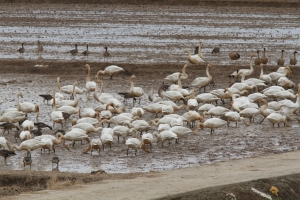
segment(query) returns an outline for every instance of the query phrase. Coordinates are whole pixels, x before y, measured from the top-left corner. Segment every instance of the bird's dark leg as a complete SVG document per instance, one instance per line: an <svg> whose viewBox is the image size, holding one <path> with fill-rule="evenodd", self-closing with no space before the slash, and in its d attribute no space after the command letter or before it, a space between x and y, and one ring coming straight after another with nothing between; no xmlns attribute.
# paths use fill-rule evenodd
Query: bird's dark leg
<svg viewBox="0 0 300 200"><path fill-rule="evenodd" d="M112 79L113 75L114 74L111 74L110 79Z"/></svg>
<svg viewBox="0 0 300 200"><path fill-rule="evenodd" d="M263 118L263 120L259 123L262 123L263 122L265 118Z"/></svg>
<svg viewBox="0 0 300 200"><path fill-rule="evenodd" d="M137 153L137 148L135 151L135 157Z"/></svg>

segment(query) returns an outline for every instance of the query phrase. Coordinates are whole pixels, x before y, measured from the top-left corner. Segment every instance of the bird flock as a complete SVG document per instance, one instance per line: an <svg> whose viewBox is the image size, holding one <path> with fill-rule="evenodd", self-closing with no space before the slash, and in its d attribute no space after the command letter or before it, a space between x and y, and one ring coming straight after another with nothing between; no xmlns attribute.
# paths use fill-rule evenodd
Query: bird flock
<svg viewBox="0 0 300 200"><path fill-rule="evenodd" d="M86 147L81 153L85 154L97 150L99 154L108 147L112 149L113 142L125 147L127 156L133 148L135 156L140 148L148 153L152 152L152 142L161 142L161 149L166 141L170 144L173 139L177 143L183 138L199 134L199 129L209 129L208 134L216 134L216 130L221 127L230 126L230 122L234 122L237 127L239 122L243 122L247 127L255 123L261 123L267 118L271 127L278 126L282 123L286 126L290 126L297 117L300 104L300 84L294 83L289 79L292 75L292 71L289 65L284 66L283 49L278 60L279 69L275 72L264 74L263 68L268 62L265 47L263 57L259 57L259 50L257 50L257 58L253 53L249 55L249 68L237 70L228 74L230 85L222 88L214 88L209 92L205 92L214 80L211 74L214 65L208 63L206 69L206 76L196 77L187 87L183 87L182 82L186 82L189 78L188 73L189 67L206 62L201 52L202 40L199 40L199 45L193 55L191 49L185 49L182 53L188 53L186 62L181 71L172 73L161 80L157 93L154 93L154 81L149 92L144 91L143 87L138 87L135 83L137 76L131 75L128 79L129 86L127 92L120 94L124 97L123 101L108 91L104 91L104 76L108 74L110 79L125 71L122 67L111 65L97 72L95 78L91 78L91 68L88 63L83 66L87 71L84 89L77 88L78 80L74 80L72 85L61 86L59 76L56 80L58 89L53 89L52 94L39 94L44 100L45 105L50 102L52 108L49 113L51 120L51 126L45 122L39 122L40 106L26 101L20 102L23 95L20 91L16 97L16 106L3 110L0 116L0 126L3 130L3 134L15 128L15 141L20 141L19 145L13 144L4 137L0 137L0 155L4 158L5 164L8 157L16 155L15 151L27 151L23 160L24 168L32 163L31 151L39 149L43 152L47 150L55 153L55 146L60 144L69 151L69 144L65 142L70 140L74 149L76 141L87 142ZM87 101L96 101L99 105L95 108L78 106L81 99L77 96L85 94ZM258 78L245 78L253 75L254 69L253 65L259 65L261 72ZM240 58L240 54L236 52L230 52L228 60L233 61ZM297 65L296 50L290 61L290 65ZM215 47L210 54L218 54L223 51L220 47ZM144 95L149 96L146 106L140 106ZM55 155L50 162L59 165L60 158ZM74 49L68 52L74 56L78 54L77 43ZM45 128L50 129L54 134L42 134ZM105 46L104 58L108 59L109 53ZM42 52L43 48L38 40L38 51ZM23 43L18 53L25 53ZM88 44L83 54L89 56ZM131 104L132 108L126 111L125 104ZM263 119L259 122L255 120L259 115ZM146 113L151 116L150 120L145 117ZM66 129L68 123L72 127ZM127 101L132 98L132 103ZM34 119L31 113L35 114Z"/></svg>

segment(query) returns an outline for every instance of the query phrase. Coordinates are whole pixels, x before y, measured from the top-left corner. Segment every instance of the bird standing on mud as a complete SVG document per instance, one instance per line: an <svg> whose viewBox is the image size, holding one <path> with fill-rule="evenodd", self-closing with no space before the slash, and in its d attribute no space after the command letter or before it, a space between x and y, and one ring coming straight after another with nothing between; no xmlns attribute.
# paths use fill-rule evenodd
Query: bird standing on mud
<svg viewBox="0 0 300 200"><path fill-rule="evenodd" d="M22 43L22 47L17 50L19 53L23 55L24 51L25 53L24 43Z"/></svg>
<svg viewBox="0 0 300 200"><path fill-rule="evenodd" d="M73 49L67 53L71 53L72 56L76 56L78 53L78 51L77 46L79 45L75 44L75 49Z"/></svg>
<svg viewBox="0 0 300 200"><path fill-rule="evenodd" d="M108 47L104 47L105 51L103 54L104 60L104 62L106 58L107 62L110 55L109 50L108 52Z"/></svg>

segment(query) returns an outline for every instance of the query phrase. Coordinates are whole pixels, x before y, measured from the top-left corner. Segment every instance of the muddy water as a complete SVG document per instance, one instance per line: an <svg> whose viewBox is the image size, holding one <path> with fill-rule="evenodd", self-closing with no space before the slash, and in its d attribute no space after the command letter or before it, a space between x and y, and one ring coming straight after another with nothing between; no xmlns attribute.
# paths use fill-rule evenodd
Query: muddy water
<svg viewBox="0 0 300 200"><path fill-rule="evenodd" d="M204 45L202 50L207 62L211 62L215 65L234 65L225 69L233 72L236 65L248 66L248 56L258 49L267 48L267 52L271 65L275 64L282 48L288 52L284 57L289 58L298 44L299 30L299 16L296 9L285 8L287 12L283 13L279 8L266 9L241 7L237 8L221 7L169 7L104 5L106 6L32 5L24 5L14 6L4 4L0 16L2 23L0 27L0 51L2 59L25 60L36 60L37 65L47 61L74 62L86 60L90 62L103 62L103 47L108 45L111 55L108 62L120 65L127 63L153 64L152 68L154 73L140 68L135 70L137 78L135 84L143 88L147 93L150 89L150 81L155 80L156 88L163 78L174 71L155 67L155 63L187 63L186 55L182 52L186 48L192 48L197 45L199 39L203 40ZM259 115L249 128L241 122L237 127L233 124L229 127L224 127L216 130L214 135L210 135L208 129L199 130L197 135L190 135L186 138L181 139L177 145L172 142L170 146L166 143L164 147L159 143L154 142L152 152L148 153L139 150L136 157L133 150L126 156L126 146L115 138L111 151L108 146L100 154L96 151L86 154L81 153L87 146L86 142L82 145L78 141L74 148L67 142L70 147L70 152L59 145L55 153L42 153L38 149L32 153L33 159L32 170L41 170L48 171L52 170L51 158L58 155L61 160L59 170L74 172L89 172L100 168L111 173L145 172L167 170L244 158L260 156L296 150L299 145L298 135L299 123L295 120L290 122L290 127L273 128L271 124L266 120L261 124L257 123L263 118ZM6 83L0 86L0 94L4 101L1 105L1 111L16 104L17 90L22 91L24 98L20 101L27 101L39 104L41 111L39 121L52 125L50 117L51 107L43 103L42 98L37 94L51 93L56 87L56 77L60 76L62 85L73 84L76 79L79 83L78 87L85 88L85 72L83 66L83 72L77 75L60 75L58 70L57 75L35 74L8 74L1 76L1 82ZM112 80L104 77L105 92L111 92L117 99L124 100L116 93L130 90L129 77L124 74L119 74ZM0 164L0 169L22 170L24 153L19 151L17 155L8 159L8 165ZM227 71L223 71L217 66L212 69L218 87L223 88L228 85L226 77ZM89 42L91 54L87 59L80 55L73 57L66 52L73 48L75 43L79 43L79 52L85 51L85 44ZM188 68L189 79L185 84L190 84L198 75L205 76L205 67L198 68L193 66ZM79 95L79 107L96 107L100 104L93 99L88 101L84 95ZM228 52L235 50L241 53L242 58L233 64L228 59ZM36 53L36 47L37 40L41 41L44 47L44 51L39 59ZM221 45L221 53L217 56L210 56L211 48ZM16 51L20 46L20 42L25 42L25 52L22 56ZM12 143L20 144L11 133L5 136ZM141 98L141 107L150 103L146 95ZM156 118L153 114L146 113L143 118L147 120ZM44 130L43 134L52 134L61 127L55 127L53 131ZM133 106L132 102L128 102L125 109L129 112ZM99 133L90 133L90 139L98 137ZM294 76L292 80L299 84L299 76ZM63 129L68 130L71 125L71 119ZM177 114L183 114L185 110L180 110ZM152 127L151 132L155 131L157 127ZM30 115L30 119L34 120L34 115ZM70 119L79 117L75 115Z"/></svg>

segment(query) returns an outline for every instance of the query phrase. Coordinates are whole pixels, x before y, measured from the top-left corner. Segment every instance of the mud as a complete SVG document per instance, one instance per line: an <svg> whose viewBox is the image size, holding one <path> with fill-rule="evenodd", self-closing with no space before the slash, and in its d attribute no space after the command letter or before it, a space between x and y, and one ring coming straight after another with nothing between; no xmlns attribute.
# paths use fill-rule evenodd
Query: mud
<svg viewBox="0 0 300 200"><path fill-rule="evenodd" d="M150 91L150 83L154 80L156 89L167 75L180 70L187 61L187 55L182 51L186 48L194 48L201 38L203 42L202 52L206 61L200 65L190 65L186 71L190 78L182 84L188 86L197 76L205 76L206 64L213 63L211 73L216 84L213 88L207 88L208 91L229 86L228 74L240 68L249 68L249 55L258 49L267 48L268 64L265 68L266 74L277 70L276 62L282 48L286 50L286 63L299 45L299 16L297 8L285 7L283 13L281 7L255 7L250 10L247 6L235 7L226 6L216 7L208 5L196 7L191 6L119 5L86 5L76 4L72 6L63 4L18 4L14 7L10 4L1 4L3 9L0 16L2 24L0 28L1 76L0 94L3 100L0 111L16 105L17 92L21 90L24 98L20 100L38 104L41 110L39 121L52 125L50 118L51 106L44 104L39 94L51 94L57 87L55 78L60 77L62 86L78 81L78 87L84 88L86 75L84 64L89 63L92 69L91 74L93 78L97 71L113 63L127 70L117 75L111 81L107 75L102 77L105 86L104 91L111 93L123 102L123 99L117 92L128 92L130 87L129 78L131 74L136 75L135 85L143 88L146 93ZM141 151L135 156L133 150L126 156L126 146L122 143L118 143L116 138L111 150L107 148L99 153L94 151L92 155L81 153L88 145L78 143L68 151L59 145L55 153L41 153L38 149L32 153L33 159L32 171L52 171L51 158L55 155L61 158L59 172L68 172L89 173L100 168L108 173L121 173L146 172L168 170L260 156L297 150L299 145L298 133L299 123L295 119L289 122L291 127L274 127L266 120L261 124L257 123L263 118L259 115L249 127L239 122L238 127L231 126L217 129L214 135L210 135L208 130L199 130L197 135L191 135L180 140L179 144L166 145L162 148L160 143L154 143L151 154ZM9 158L7 165L1 164L0 170L23 170L23 162L24 152L18 152L16 156ZM96 107L100 104L93 99L87 100L85 95L79 95L79 108ZM79 52L85 51L85 45L89 44L90 54L88 58L80 55L74 57L67 52L74 48L76 42L79 46ZM298 85L300 77L298 66L291 66L294 76L290 79ZM242 58L234 62L229 60L228 53L237 50ZM103 46L108 46L111 54L107 62L103 60ZM37 40L41 40L44 50L41 55L37 55ZM210 55L211 49L216 46L221 46L221 53L217 55ZM23 41L25 45L26 52L21 56L17 51ZM142 97L140 107L150 104L146 94ZM20 144L14 138L13 133L4 136L12 143ZM154 114L146 113L143 118L148 121L155 118ZM129 100L125 105L128 113L133 106ZM43 134L53 134L59 127L55 127L53 131L44 130ZM258 77L260 72L256 65L253 77ZM71 127L71 120L64 127L65 131ZM98 137L99 133L91 133L90 138ZM177 114L183 114L186 110L180 110ZM30 114L29 118L34 121L34 115ZM152 127L150 133L157 128ZM224 106L228 106L228 100ZM79 117L75 115L71 119ZM25 171L30 170L26 166Z"/></svg>

